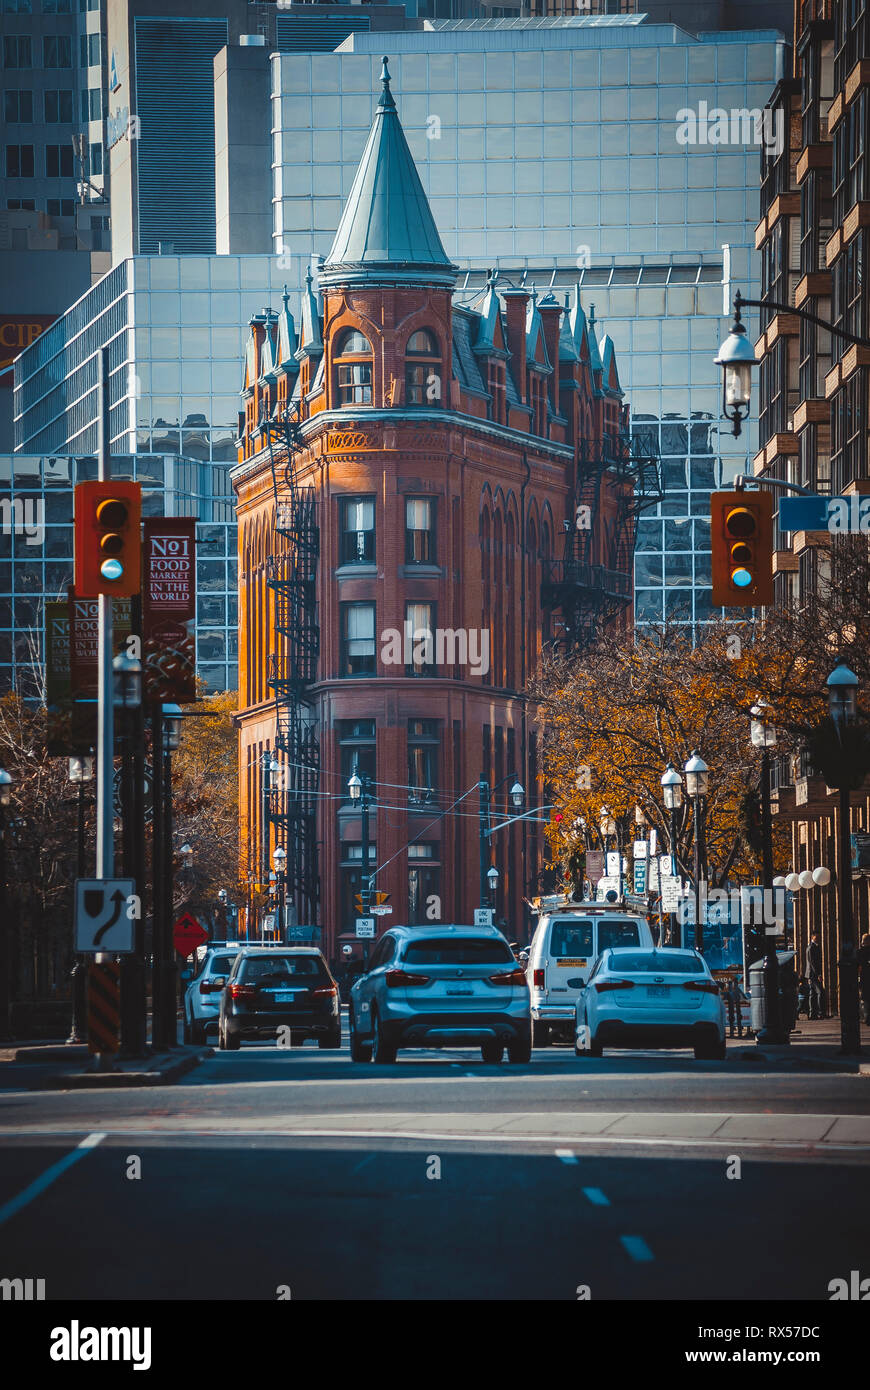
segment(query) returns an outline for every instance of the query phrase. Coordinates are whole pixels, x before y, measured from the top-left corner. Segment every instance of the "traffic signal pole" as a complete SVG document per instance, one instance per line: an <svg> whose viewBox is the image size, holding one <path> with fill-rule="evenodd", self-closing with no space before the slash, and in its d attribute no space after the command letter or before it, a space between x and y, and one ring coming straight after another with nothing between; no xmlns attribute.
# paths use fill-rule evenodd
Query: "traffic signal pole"
<svg viewBox="0 0 870 1390"><path fill-rule="evenodd" d="M114 877L114 712L113 687L113 619L111 595L102 591L98 596L98 724L96 770L96 879L110 879ZM109 379L109 355L107 346L101 349L100 408L100 434L98 464L98 481L109 481L110 424ZM107 1069L111 1059L111 1054L95 1053L97 1070ZM110 962L112 954L100 952L93 957L96 964Z"/></svg>

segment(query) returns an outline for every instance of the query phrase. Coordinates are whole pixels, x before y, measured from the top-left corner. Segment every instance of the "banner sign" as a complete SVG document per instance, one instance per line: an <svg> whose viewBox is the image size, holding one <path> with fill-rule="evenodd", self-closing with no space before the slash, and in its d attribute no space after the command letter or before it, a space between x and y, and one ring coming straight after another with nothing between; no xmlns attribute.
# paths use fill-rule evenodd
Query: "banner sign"
<svg viewBox="0 0 870 1390"><path fill-rule="evenodd" d="M195 620L196 612L196 588L195 519L150 517L144 520L142 583L144 692L147 699L183 704L196 700Z"/></svg>
<svg viewBox="0 0 870 1390"><path fill-rule="evenodd" d="M50 601L45 604L45 643L47 726L47 751L50 756L81 756L91 753L97 736L98 634L98 600L77 598L70 587L67 601ZM131 600L116 598L113 602L113 636L115 654L122 649L131 630Z"/></svg>

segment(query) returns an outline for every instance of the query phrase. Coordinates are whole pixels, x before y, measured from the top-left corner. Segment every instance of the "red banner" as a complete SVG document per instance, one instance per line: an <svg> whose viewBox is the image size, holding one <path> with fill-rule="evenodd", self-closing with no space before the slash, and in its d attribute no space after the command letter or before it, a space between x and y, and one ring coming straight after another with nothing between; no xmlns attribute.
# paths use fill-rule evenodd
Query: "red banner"
<svg viewBox="0 0 870 1390"><path fill-rule="evenodd" d="M144 687L146 698L163 702L190 703L196 699L195 623L196 611L196 586L195 519L150 517L144 520L142 581Z"/></svg>
<svg viewBox="0 0 870 1390"><path fill-rule="evenodd" d="M47 656L50 652L48 623L50 618L56 641L63 643L59 610L65 610L67 625L67 651L65 657L65 669L59 670L53 680L66 678L72 702L68 713L71 717L68 752L71 756L89 751L96 742L99 650L98 631L98 599L78 597L70 586L67 604L46 605L47 636L46 641ZM113 653L117 655L124 647L132 629L132 604L129 598L112 599L113 633ZM59 750L64 738L61 723L52 734L53 746ZM61 646L59 659L52 654L52 662L64 661ZM49 695L49 706L54 703Z"/></svg>

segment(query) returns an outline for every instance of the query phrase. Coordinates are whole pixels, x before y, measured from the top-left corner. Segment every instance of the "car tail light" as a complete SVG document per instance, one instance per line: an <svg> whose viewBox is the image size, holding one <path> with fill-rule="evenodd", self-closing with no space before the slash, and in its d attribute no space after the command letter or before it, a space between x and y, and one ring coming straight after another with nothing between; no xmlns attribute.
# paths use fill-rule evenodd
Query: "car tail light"
<svg viewBox="0 0 870 1390"><path fill-rule="evenodd" d="M545 989L545 969L535 969L533 973L533 984L536 989Z"/></svg>
<svg viewBox="0 0 870 1390"><path fill-rule="evenodd" d="M525 986L527 983L525 973L522 968L518 967L511 971L494 975L489 977L490 982L496 985L508 985L512 986L519 985Z"/></svg>
<svg viewBox="0 0 870 1390"><path fill-rule="evenodd" d="M203 995L208 994L212 992L212 986L210 982L204 981L199 984L199 993Z"/></svg>
<svg viewBox="0 0 870 1390"><path fill-rule="evenodd" d="M323 986L315 987L310 990L311 995L315 998L335 997L337 994L337 989L335 985Z"/></svg>
<svg viewBox="0 0 870 1390"><path fill-rule="evenodd" d="M403 987L426 985L429 981L429 977L424 975L396 969L386 971L385 980L388 987Z"/></svg>
<svg viewBox="0 0 870 1390"><path fill-rule="evenodd" d="M707 980L696 981L692 980L683 982L683 988L690 990L716 994L720 993L717 981Z"/></svg>
<svg viewBox="0 0 870 1390"><path fill-rule="evenodd" d="M248 985L238 984L234 984L230 986L230 994L233 999L251 999L256 997L257 993L256 987Z"/></svg>
<svg viewBox="0 0 870 1390"><path fill-rule="evenodd" d="M619 990L632 989L635 987L635 982L628 980L606 980L593 982L596 990L601 993Z"/></svg>

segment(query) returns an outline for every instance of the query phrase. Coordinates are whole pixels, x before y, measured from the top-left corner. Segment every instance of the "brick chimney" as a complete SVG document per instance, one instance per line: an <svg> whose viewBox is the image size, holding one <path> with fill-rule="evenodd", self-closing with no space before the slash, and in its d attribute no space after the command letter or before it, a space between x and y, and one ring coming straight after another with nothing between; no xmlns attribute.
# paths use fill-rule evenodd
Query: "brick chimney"
<svg viewBox="0 0 870 1390"><path fill-rule="evenodd" d="M509 365L518 394L523 404L527 404L526 337L526 318L529 295L524 289L506 289L502 293L506 309L507 331L507 341L511 359Z"/></svg>
<svg viewBox="0 0 870 1390"><path fill-rule="evenodd" d="M549 380L549 397L551 407L555 413L559 413L559 330L562 310L552 293L548 293L537 305L543 326L543 330L549 361L553 369L553 373Z"/></svg>

